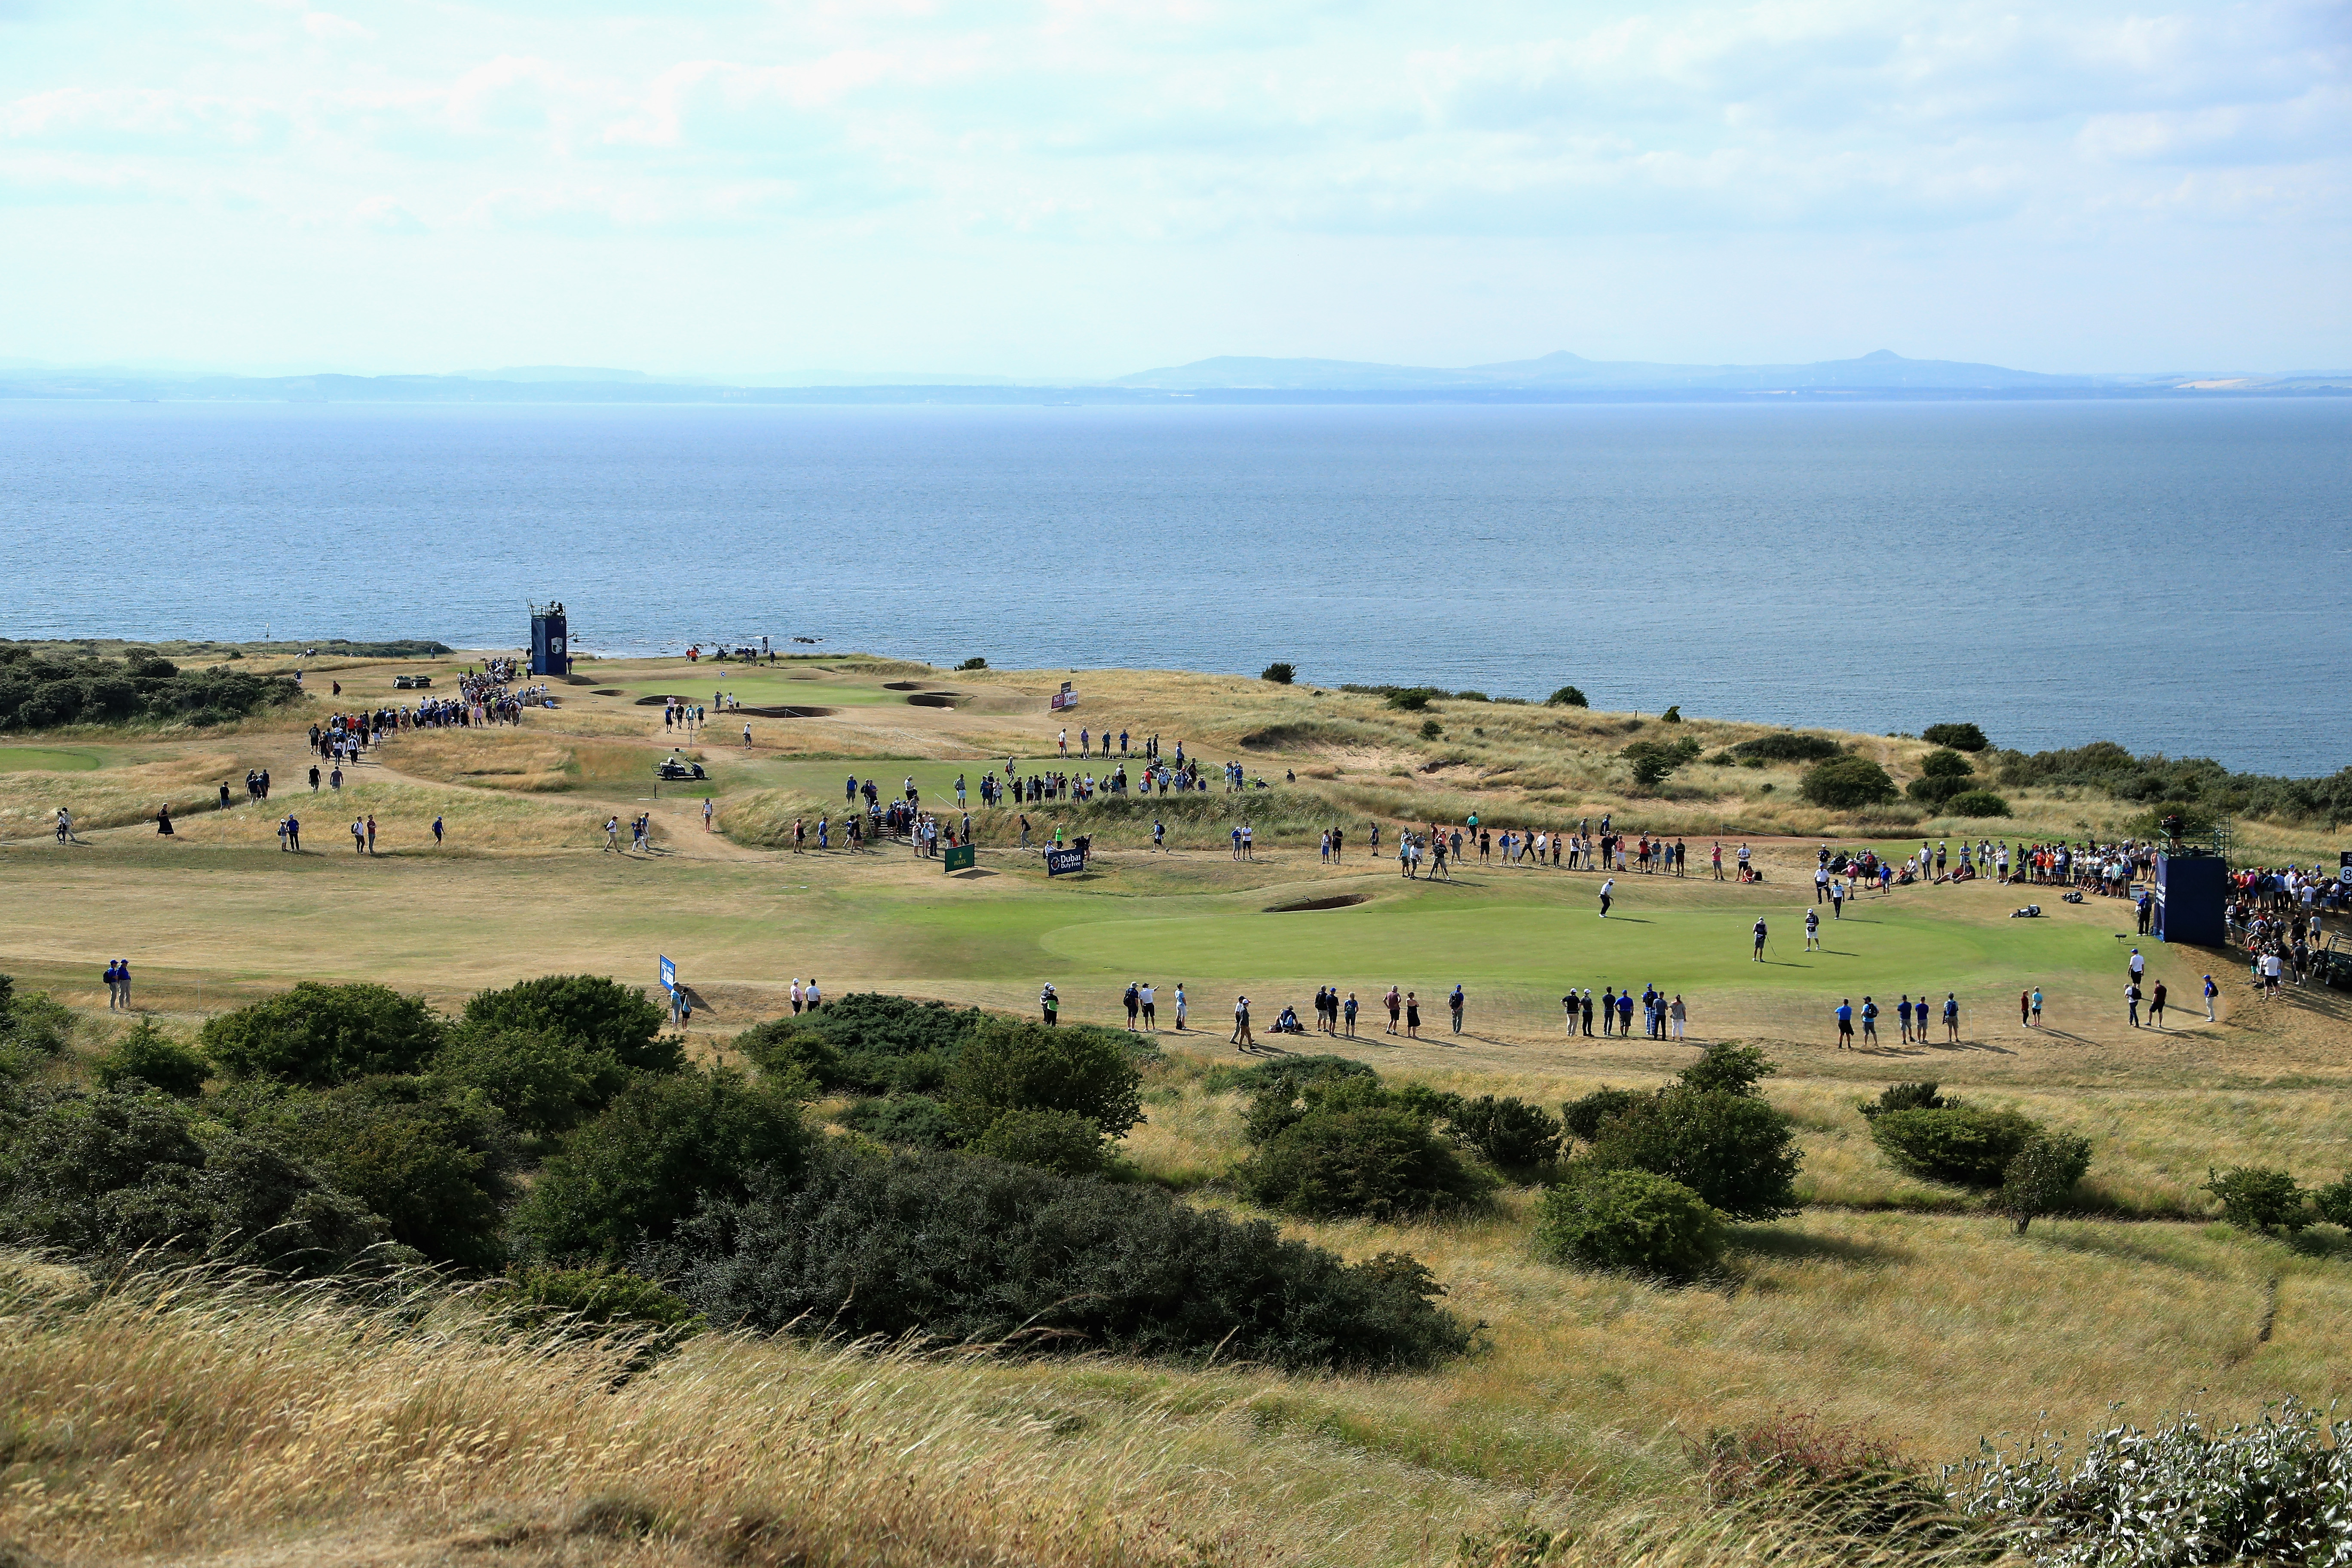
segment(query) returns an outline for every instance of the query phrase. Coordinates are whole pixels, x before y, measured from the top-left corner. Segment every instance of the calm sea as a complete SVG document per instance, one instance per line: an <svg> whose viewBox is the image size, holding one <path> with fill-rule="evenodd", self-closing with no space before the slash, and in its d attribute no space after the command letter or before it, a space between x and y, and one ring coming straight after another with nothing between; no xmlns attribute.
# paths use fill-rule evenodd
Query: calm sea
<svg viewBox="0 0 2352 1568"><path fill-rule="evenodd" d="M1425 683L1533 698L1574 682L1599 706L1891 731L1960 718L2027 749L2102 739L2268 772L2323 773L2352 763L2352 400L2129 403L1801 405L742 408L0 404L0 633L25 636L436 637L459 646L520 645L530 598L565 600L583 649L641 652L760 636L1003 666L1174 666L1250 673L1286 658L1309 681Z"/></svg>

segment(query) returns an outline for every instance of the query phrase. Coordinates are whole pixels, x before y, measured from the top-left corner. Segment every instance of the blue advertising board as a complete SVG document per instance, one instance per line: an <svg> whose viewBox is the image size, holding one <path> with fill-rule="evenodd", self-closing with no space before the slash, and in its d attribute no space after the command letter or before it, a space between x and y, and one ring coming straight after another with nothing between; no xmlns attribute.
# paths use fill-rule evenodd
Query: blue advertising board
<svg viewBox="0 0 2352 1568"><path fill-rule="evenodd" d="M676 970L673 962L666 956L660 956L658 960L658 973L660 984L667 990L676 990Z"/></svg>
<svg viewBox="0 0 2352 1568"><path fill-rule="evenodd" d="M1075 848L1046 850L1045 858L1049 878L1085 869L1086 856L1084 851Z"/></svg>

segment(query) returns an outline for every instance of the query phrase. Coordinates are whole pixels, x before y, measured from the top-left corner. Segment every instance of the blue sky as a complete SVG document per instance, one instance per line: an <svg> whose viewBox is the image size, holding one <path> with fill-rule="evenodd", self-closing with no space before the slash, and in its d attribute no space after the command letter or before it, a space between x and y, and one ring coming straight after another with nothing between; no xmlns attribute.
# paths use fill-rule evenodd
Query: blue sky
<svg viewBox="0 0 2352 1568"><path fill-rule="evenodd" d="M1374 0L645 5L615 0L0 0L0 361L139 362L418 372L543 363L744 375L813 367L1092 376L1231 353L1458 364L1570 349L1591 357L1746 362L1841 357L1878 348L2050 370L2286 369L2352 364L2352 5L1783 0L1760 5L1381 4Z"/></svg>

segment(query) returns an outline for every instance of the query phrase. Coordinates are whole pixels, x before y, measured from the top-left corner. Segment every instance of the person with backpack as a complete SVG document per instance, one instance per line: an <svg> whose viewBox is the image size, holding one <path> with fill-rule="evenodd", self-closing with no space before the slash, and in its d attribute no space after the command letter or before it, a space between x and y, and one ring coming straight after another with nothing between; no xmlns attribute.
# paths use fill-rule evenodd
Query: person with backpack
<svg viewBox="0 0 2352 1568"><path fill-rule="evenodd" d="M1463 986L1458 983L1454 986L1449 998L1449 1005L1453 1033L1459 1035L1462 1031L1466 999Z"/></svg>

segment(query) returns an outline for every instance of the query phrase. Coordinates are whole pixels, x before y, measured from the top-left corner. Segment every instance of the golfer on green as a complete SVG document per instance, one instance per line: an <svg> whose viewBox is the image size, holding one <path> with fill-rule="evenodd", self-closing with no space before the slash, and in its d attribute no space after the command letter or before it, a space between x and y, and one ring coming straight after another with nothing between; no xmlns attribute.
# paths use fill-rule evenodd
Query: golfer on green
<svg viewBox="0 0 2352 1568"><path fill-rule="evenodd" d="M1760 917L1755 923L1753 929L1754 944L1753 962L1763 963L1768 933L1767 921Z"/></svg>

